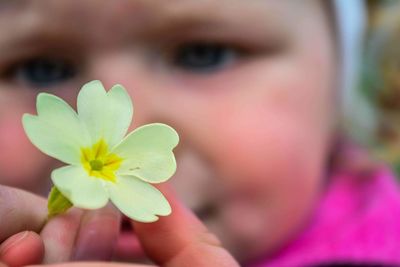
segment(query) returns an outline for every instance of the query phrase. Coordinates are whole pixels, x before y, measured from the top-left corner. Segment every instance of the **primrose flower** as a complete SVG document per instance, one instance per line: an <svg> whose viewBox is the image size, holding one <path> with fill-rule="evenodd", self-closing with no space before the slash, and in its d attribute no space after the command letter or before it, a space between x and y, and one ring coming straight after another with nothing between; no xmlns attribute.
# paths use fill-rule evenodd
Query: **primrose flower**
<svg viewBox="0 0 400 267"><path fill-rule="evenodd" d="M52 180L56 188L76 207L87 209L97 209L106 205L109 200L127 216L137 221L148 222L156 221L159 216L165 216L171 213L170 205L161 193L149 183L160 183L169 179L174 173L176 169L176 161L172 150L179 143L179 137L175 130L168 125L157 123L144 125L136 129L124 137L131 123L133 112L133 107L130 97L121 85L115 85L107 93L100 81L93 81L84 85L79 93L77 101L77 112L59 97L45 93L40 93L37 98L37 115L23 114L23 125L26 133L31 142L42 152L69 165L54 170L51 175Z"/></svg>

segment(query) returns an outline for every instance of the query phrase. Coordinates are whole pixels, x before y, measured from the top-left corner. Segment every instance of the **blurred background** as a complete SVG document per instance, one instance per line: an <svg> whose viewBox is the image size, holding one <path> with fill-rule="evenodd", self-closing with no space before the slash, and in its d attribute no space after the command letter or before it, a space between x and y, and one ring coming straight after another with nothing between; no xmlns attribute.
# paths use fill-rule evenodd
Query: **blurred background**
<svg viewBox="0 0 400 267"><path fill-rule="evenodd" d="M362 80L360 89L372 105L376 112L377 122L372 141L370 145L373 152L380 158L390 163L399 176L400 172L400 46L400 1L396 0L367 0L369 11L369 23L366 35L365 50L362 65Z"/></svg>

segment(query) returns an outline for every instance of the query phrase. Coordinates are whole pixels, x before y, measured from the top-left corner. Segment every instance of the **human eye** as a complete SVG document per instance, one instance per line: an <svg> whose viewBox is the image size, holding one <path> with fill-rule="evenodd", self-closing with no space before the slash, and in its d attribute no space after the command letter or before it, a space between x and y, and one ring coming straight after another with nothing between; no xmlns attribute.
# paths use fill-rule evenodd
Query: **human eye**
<svg viewBox="0 0 400 267"><path fill-rule="evenodd" d="M20 84L30 88L41 89L55 86L68 81L76 76L78 72L78 66L73 62L65 58L54 56L39 56L41 55L19 60L15 63L10 63L4 70L2 78L7 80L7 82Z"/></svg>
<svg viewBox="0 0 400 267"><path fill-rule="evenodd" d="M234 47L230 45L210 42L189 42L180 44L173 48L169 55L170 59L170 63L173 67L183 71L198 73L206 73L215 72L223 69L234 63L241 53L240 49Z"/></svg>

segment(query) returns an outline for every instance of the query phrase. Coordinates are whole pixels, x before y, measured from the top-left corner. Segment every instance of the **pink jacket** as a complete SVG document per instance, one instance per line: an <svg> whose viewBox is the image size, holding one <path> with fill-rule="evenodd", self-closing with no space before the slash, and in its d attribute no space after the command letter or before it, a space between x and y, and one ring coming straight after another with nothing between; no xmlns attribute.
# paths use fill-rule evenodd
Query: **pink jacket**
<svg viewBox="0 0 400 267"><path fill-rule="evenodd" d="M295 240L273 257L262 260L249 266L254 267L286 267L309 266L332 263L376 263L400 266L400 191L394 176L388 169L382 169L367 177L357 177L347 174L334 175L328 188L321 201L310 224Z"/></svg>

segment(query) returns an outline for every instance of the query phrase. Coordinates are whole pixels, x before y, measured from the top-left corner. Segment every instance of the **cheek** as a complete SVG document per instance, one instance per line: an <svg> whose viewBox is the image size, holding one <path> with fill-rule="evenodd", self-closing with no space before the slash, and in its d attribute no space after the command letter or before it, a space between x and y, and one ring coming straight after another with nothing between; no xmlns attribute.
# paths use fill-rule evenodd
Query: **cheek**
<svg viewBox="0 0 400 267"><path fill-rule="evenodd" d="M0 146L1 150L0 157L0 170L1 174L0 183L6 185L17 187L32 191L37 191L43 184L43 182L48 180L48 174L45 174L49 162L48 157L46 157L31 144L24 132L21 121L23 113L34 113L34 101L30 102L24 99L34 99L34 97L22 97L4 97L3 100L7 99L9 101L0 101Z"/></svg>
<svg viewBox="0 0 400 267"><path fill-rule="evenodd" d="M258 119L249 120L239 124L225 124L224 138L214 144L221 178L225 180L226 187L233 191L234 195L241 194L240 201L248 202L260 220L260 224L252 229L254 237L260 233L260 228L264 227L263 233L267 230L269 235L274 235L273 228L281 228L283 233L288 230L310 209L318 191L323 169L323 162L325 152L321 137L306 130L302 131L298 122L283 118L268 121L267 114L263 123ZM241 226L235 225L237 232ZM235 222L231 217L228 222ZM265 229L267 223L271 228ZM274 233L280 234L278 230Z"/></svg>
<svg viewBox="0 0 400 267"><path fill-rule="evenodd" d="M274 249L297 231L311 211L319 194L324 175L325 162L327 155L327 145L329 140L330 114L328 102L330 90L318 83L306 81L300 77L296 80L276 83L264 81L257 84L269 84L263 92L256 88L248 88L254 92L260 92L256 97L243 95L232 101L221 101L212 112L214 116L212 125L207 125L207 129L213 129L209 135L205 134L212 150L209 154L216 166L219 179L223 180L228 197L222 210L226 228L254 253ZM246 223L239 218L246 218ZM209 110L214 105L209 104ZM265 238L260 239L265 234Z"/></svg>
<svg viewBox="0 0 400 267"><path fill-rule="evenodd" d="M221 218L229 236L235 239L232 244L242 244L238 247L234 245L231 249L236 254L241 255L241 247L245 245L248 249L243 257L249 257L256 256L267 251L272 251L281 245L296 232L310 213L319 194L323 167L321 160L324 156L323 148L315 142L315 136L309 136L299 133L296 125L286 124L280 120L279 126L271 122L262 128L257 120L251 121L239 125L231 125L226 127L225 138L215 145L216 153L220 156L217 163L219 175L219 179L223 180L224 187L227 193L221 208ZM252 123L259 126L246 128Z"/></svg>
<svg viewBox="0 0 400 267"><path fill-rule="evenodd" d="M217 162L216 166L221 166L227 177L237 177L239 184L244 179L234 173L240 171L242 176L246 171L246 177L258 177L263 181L276 177L292 177L300 171L306 176L315 176L325 159L326 146L330 137L331 118L330 99L330 89L327 83L323 84L316 79L303 79L309 75L296 69L290 75L291 79L287 80L287 74L283 75L278 72L270 78L259 77L253 80L256 86L246 85L236 86L247 90L234 92L222 99L208 102L209 117L211 117L206 128L214 130L206 134L208 142L212 142L214 158ZM279 178L275 180L285 180Z"/></svg>
<svg viewBox="0 0 400 267"><path fill-rule="evenodd" d="M215 142L214 146L216 158L219 161L217 165L223 166L228 164L231 166L225 166L224 170L237 170L234 172L230 173L229 177L239 170L245 170L250 177L263 177L274 176L278 173L294 173L300 170L308 174L315 173L316 166L320 166L324 158L324 151L327 140L325 125L320 124L319 118L302 114L299 109L295 115L296 108L284 110L280 108L256 106L253 103L249 109L238 110L213 127L219 134L218 142Z"/></svg>

